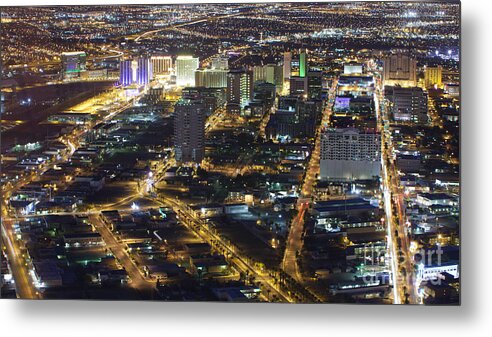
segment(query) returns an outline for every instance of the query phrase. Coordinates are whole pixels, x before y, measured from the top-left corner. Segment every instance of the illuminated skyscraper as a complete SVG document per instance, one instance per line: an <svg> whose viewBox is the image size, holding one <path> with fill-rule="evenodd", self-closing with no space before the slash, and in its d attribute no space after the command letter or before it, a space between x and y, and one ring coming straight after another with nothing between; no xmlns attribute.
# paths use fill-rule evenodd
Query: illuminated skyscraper
<svg viewBox="0 0 492 337"><path fill-rule="evenodd" d="M261 81L274 84L281 90L283 83L283 70L282 66L279 66L275 64L268 64L263 66L257 66L253 67L253 78L254 82Z"/></svg>
<svg viewBox="0 0 492 337"><path fill-rule="evenodd" d="M426 88L433 87L435 84L438 88L442 86L442 66L438 65L440 66L434 67L426 67L424 76L425 82L425 86Z"/></svg>
<svg viewBox="0 0 492 337"><path fill-rule="evenodd" d="M290 78L291 74L291 70L292 54L291 52L284 52L283 61L283 76L284 80L288 80Z"/></svg>
<svg viewBox="0 0 492 337"><path fill-rule="evenodd" d="M137 62L137 67L136 80L137 84L142 85L147 85L152 77L152 65L149 58L139 58Z"/></svg>
<svg viewBox="0 0 492 337"><path fill-rule="evenodd" d="M306 51L301 51L300 55L299 56L299 76L302 77L306 77L308 65L307 62L307 55Z"/></svg>
<svg viewBox="0 0 492 337"><path fill-rule="evenodd" d="M385 96L389 101L392 114L395 121L419 123L420 124L426 124L428 121L428 96L421 88L417 87L404 88L402 87L388 87L385 91Z"/></svg>
<svg viewBox="0 0 492 337"><path fill-rule="evenodd" d="M300 67L299 58L297 57L293 58L292 57L291 63L291 67L290 65L291 71L289 79L290 78L295 77L299 77L300 71Z"/></svg>
<svg viewBox="0 0 492 337"><path fill-rule="evenodd" d="M406 55L400 54L396 54L385 58L383 61L383 77L384 85L388 86L392 86L397 85L404 87L413 87L417 85L417 81L416 70L417 66L416 64L416 60Z"/></svg>
<svg viewBox="0 0 492 337"><path fill-rule="evenodd" d="M320 179L333 180L344 180L373 179L380 175L380 157L381 139L380 134L373 132L367 132L356 129L345 129L327 129L321 136L320 167Z"/></svg>
<svg viewBox="0 0 492 337"><path fill-rule="evenodd" d="M120 63L120 82L122 86L127 86L132 84L133 82L133 77L132 60L122 60Z"/></svg>
<svg viewBox="0 0 492 337"><path fill-rule="evenodd" d="M132 60L131 62L132 78L132 82L130 83L134 84L136 82L138 67L138 61L136 60Z"/></svg>
<svg viewBox="0 0 492 337"><path fill-rule="evenodd" d="M152 65L149 58L139 58L135 60L124 60L120 61L120 83L124 86L128 86L134 84L147 85L152 77Z"/></svg>
<svg viewBox="0 0 492 337"><path fill-rule="evenodd" d="M195 72L199 67L199 58L195 58L191 56L178 56L176 60L176 84L179 86L195 86Z"/></svg>
<svg viewBox="0 0 492 337"><path fill-rule="evenodd" d="M307 72L307 90L308 98L311 99L316 100L320 100L322 95L322 71L319 71L311 70Z"/></svg>
<svg viewBox="0 0 492 337"><path fill-rule="evenodd" d="M253 89L253 78L252 73L244 70L231 70L228 75L227 80L227 108L229 112L234 113L241 113L246 105L249 103L252 97Z"/></svg>
<svg viewBox="0 0 492 337"><path fill-rule="evenodd" d="M172 67L172 58L169 56L152 56L151 58L152 68L152 72L153 76L160 75L169 75L171 71Z"/></svg>
<svg viewBox="0 0 492 337"><path fill-rule="evenodd" d="M211 68L213 69L220 70L227 70L229 69L228 62L228 57L226 56L220 56L212 58L211 64Z"/></svg>
<svg viewBox="0 0 492 337"><path fill-rule="evenodd" d="M205 106L202 100L198 99L186 99L182 98L175 104L174 121L174 141L175 157L178 162L189 162L200 163L204 157L205 119Z"/></svg>
<svg viewBox="0 0 492 337"><path fill-rule="evenodd" d="M214 88L227 88L227 77L228 71L220 69L197 69L195 72L195 84L197 87Z"/></svg>

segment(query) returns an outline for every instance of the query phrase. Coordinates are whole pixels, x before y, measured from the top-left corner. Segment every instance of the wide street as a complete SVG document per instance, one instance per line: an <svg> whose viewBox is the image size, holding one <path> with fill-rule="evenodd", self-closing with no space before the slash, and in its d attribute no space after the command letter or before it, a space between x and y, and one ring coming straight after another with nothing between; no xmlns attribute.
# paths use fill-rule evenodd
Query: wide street
<svg viewBox="0 0 492 337"><path fill-rule="evenodd" d="M389 125L389 120L383 99L381 82L377 77L377 89L374 96L376 115L378 119L378 126L381 136L381 163L383 199L385 214L385 222L387 230L388 249L393 288L393 302L396 304L404 304L408 293L408 302L413 304L417 303L417 291L415 286L414 273L414 268L412 262L412 255L409 249L410 248L403 205L402 193L399 184L398 175L393 158L393 146L390 132L387 128Z"/></svg>
<svg viewBox="0 0 492 337"><path fill-rule="evenodd" d="M107 224L101 219L100 213L89 215L90 222L102 237L106 245L106 248L110 249L113 254L128 274L131 280L130 285L138 290L145 299L150 299L155 286L155 282L145 277L130 256L126 250L126 245L118 241L115 237L114 233L109 229Z"/></svg>
<svg viewBox="0 0 492 337"><path fill-rule="evenodd" d="M314 185L320 170L319 164L321 147L321 133L328 124L332 111L332 107L331 103L334 97L337 81L333 81L332 87L329 92L329 96L323 110L321 122L317 129L315 140L315 145L309 161L307 170L298 201L297 206L298 213L292 221L287 239L285 252L282 264L282 268L290 275L300 282L302 282L302 276L299 270L298 261L298 257L301 253L302 245L302 235L304 231L304 220L305 212L307 212L312 199L314 189Z"/></svg>

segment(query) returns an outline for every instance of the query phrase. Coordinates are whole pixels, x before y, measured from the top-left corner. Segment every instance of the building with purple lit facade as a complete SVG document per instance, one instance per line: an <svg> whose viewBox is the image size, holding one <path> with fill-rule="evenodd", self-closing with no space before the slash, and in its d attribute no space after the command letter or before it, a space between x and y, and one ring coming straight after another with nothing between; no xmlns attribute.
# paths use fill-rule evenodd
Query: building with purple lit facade
<svg viewBox="0 0 492 337"><path fill-rule="evenodd" d="M133 84L143 85L147 85L152 77L152 64L149 58L139 58L135 60L122 60L120 63L120 82L122 86L129 86Z"/></svg>
<svg viewBox="0 0 492 337"><path fill-rule="evenodd" d="M137 63L136 80L137 84L142 85L147 85L152 77L152 64L150 59L142 57L143 58L138 58Z"/></svg>
<svg viewBox="0 0 492 337"><path fill-rule="evenodd" d="M133 82L132 60L122 60L120 63L120 82L122 86L128 86L132 84Z"/></svg>

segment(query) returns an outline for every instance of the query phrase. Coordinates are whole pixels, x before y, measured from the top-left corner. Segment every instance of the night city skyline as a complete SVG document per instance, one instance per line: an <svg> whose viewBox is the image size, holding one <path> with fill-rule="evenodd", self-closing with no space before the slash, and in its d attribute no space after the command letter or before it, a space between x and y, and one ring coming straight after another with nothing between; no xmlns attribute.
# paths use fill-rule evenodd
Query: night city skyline
<svg viewBox="0 0 492 337"><path fill-rule="evenodd" d="M200 4L3 7L1 13L1 244L0 298L305 303L335 303L453 305L460 304L460 4L451 2L385 2Z"/></svg>

